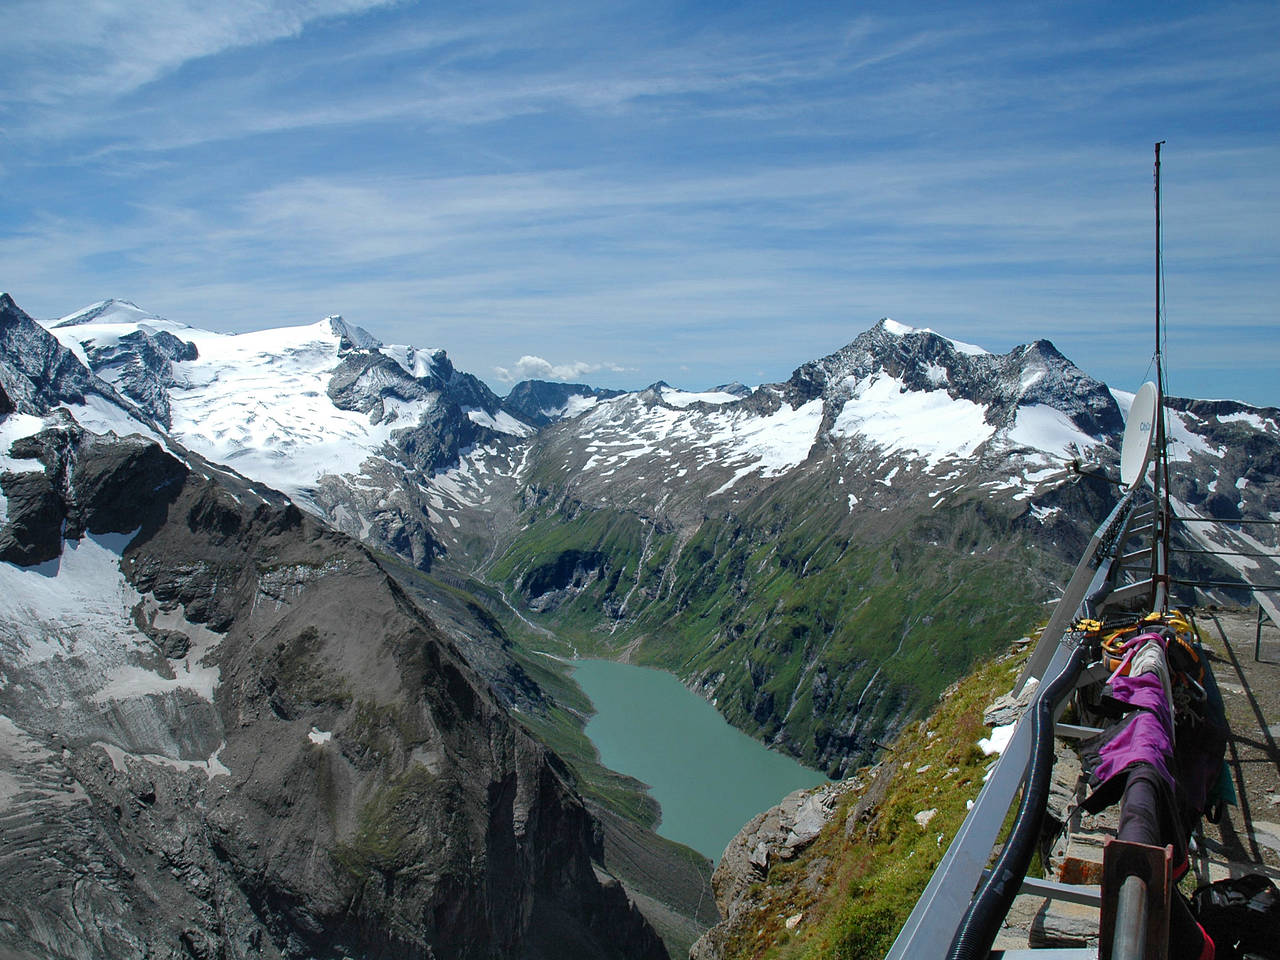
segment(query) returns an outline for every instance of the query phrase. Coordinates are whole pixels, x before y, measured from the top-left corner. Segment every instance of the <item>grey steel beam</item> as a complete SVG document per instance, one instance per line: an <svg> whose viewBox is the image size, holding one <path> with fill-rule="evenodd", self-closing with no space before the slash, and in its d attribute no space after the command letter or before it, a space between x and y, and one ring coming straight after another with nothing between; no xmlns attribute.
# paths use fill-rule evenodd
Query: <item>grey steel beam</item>
<svg viewBox="0 0 1280 960"><path fill-rule="evenodd" d="M1131 601L1152 595L1155 583L1151 578L1143 580L1116 588L1106 597L1105 606L1121 606Z"/></svg>
<svg viewBox="0 0 1280 960"><path fill-rule="evenodd" d="M1132 566L1141 562L1149 566L1152 556L1152 549L1148 547L1128 553L1119 558L1119 563L1123 566Z"/></svg>
<svg viewBox="0 0 1280 960"><path fill-rule="evenodd" d="M1102 728L1061 723L1055 725L1055 735L1061 737L1069 739L1084 739L1095 736L1104 732Z"/></svg>
<svg viewBox="0 0 1280 960"><path fill-rule="evenodd" d="M1045 879L1026 877L1022 885L1022 892L1047 898L1089 906L1101 907L1101 888L1095 885L1084 885L1070 884Z"/></svg>

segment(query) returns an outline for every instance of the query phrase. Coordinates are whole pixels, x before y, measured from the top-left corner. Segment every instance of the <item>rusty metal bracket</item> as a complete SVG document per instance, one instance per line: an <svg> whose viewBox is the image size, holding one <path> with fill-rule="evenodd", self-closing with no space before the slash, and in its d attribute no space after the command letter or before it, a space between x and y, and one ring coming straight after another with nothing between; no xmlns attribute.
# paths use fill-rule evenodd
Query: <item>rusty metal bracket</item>
<svg viewBox="0 0 1280 960"><path fill-rule="evenodd" d="M1168 955L1173 846L1159 847L1110 838L1104 847L1099 949L1099 960L1164 960Z"/></svg>

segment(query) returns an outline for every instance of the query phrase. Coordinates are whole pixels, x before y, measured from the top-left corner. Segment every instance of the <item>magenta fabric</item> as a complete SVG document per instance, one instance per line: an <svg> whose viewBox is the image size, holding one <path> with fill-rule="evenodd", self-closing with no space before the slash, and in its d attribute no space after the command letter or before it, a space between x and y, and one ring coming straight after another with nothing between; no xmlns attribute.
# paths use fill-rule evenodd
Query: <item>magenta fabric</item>
<svg viewBox="0 0 1280 960"><path fill-rule="evenodd" d="M1171 706L1165 698L1161 679L1157 674L1150 673L1132 677L1117 677L1110 683L1112 699L1136 709L1122 726L1098 751L1099 761L1093 772L1093 781L1100 786L1135 763L1144 762L1153 766L1170 788L1174 788L1174 779L1170 771L1173 748L1173 727Z"/></svg>

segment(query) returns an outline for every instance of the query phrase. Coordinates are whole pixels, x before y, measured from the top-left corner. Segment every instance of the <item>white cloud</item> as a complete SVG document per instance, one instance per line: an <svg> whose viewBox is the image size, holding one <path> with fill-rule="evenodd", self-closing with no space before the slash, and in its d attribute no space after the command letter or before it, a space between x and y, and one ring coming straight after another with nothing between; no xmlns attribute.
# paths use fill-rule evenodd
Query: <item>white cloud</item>
<svg viewBox="0 0 1280 960"><path fill-rule="evenodd" d="M1280 27L1275 5L1247 4L1188 18L1078 17L1035 3L1012 18L984 11L922 13L872 1L856 19L818 8L730 18L694 9L605 5L585 17L577 5L438 5L359 0L0 0L9 71L0 74L1 194L0 279L29 311L50 318L111 295L195 324L236 331L344 312L388 341L446 346L459 369L630 386L686 372L693 388L744 378L779 379L887 314L998 350L1044 335L1091 371L1147 353L1151 246L1150 140L1167 137L1165 209L1171 347L1204 364L1214 342L1258 346L1275 325L1277 218L1274 56L1265 39ZM624 382L609 365L544 358L623 357L638 379ZM1235 365L1274 368L1269 350L1243 348ZM1242 331L1229 341L1219 331L1229 321Z"/></svg>
<svg viewBox="0 0 1280 960"><path fill-rule="evenodd" d="M583 361L555 364L538 356L524 355L510 368L495 365L494 370L500 380L507 383L528 379L534 379L556 381L572 381L580 378L587 374L605 370L613 372L625 372L625 368L611 363L596 363Z"/></svg>
<svg viewBox="0 0 1280 960"><path fill-rule="evenodd" d="M310 21L365 11L393 0L221 0L216 3L192 0L139 3L134 0L98 0L92 4L74 0L21 0L0 5L0 34L6 37L8 51L34 50L24 68L9 74L21 81L16 90L0 83L0 102L17 98L52 104L65 98L95 94L110 97L126 94L191 61L229 50L298 35Z"/></svg>

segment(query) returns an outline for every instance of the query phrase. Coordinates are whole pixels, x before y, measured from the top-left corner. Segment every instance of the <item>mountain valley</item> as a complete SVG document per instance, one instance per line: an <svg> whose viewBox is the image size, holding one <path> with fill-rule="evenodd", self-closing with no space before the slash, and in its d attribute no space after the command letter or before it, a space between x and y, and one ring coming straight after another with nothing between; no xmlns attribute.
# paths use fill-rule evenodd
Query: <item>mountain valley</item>
<svg viewBox="0 0 1280 960"><path fill-rule="evenodd" d="M387 344L341 318L233 336L196 329L111 300L40 325L0 295L1 569L8 599L0 625L0 811L10 843L0 852L0 877L30 876L40 896L9 899L0 943L25 955L557 957L572 943L589 955L646 957L681 952L709 924L706 862L664 904L661 876L686 855L649 832L657 814L637 783L599 767L580 727L590 707L554 657L619 658L669 669L738 727L838 779L852 777L963 675L1044 619L1090 534L1114 503L1117 452L1132 394L1106 387L1042 340L1000 354L885 319L781 383L682 391L661 383L633 393L527 380L502 398L439 350ZM1187 578L1274 578L1275 534L1228 526L1233 519L1280 519L1280 411L1227 401L1171 400L1178 510L1196 522L1181 542ZM1191 551L1236 548L1234 560Z"/></svg>

